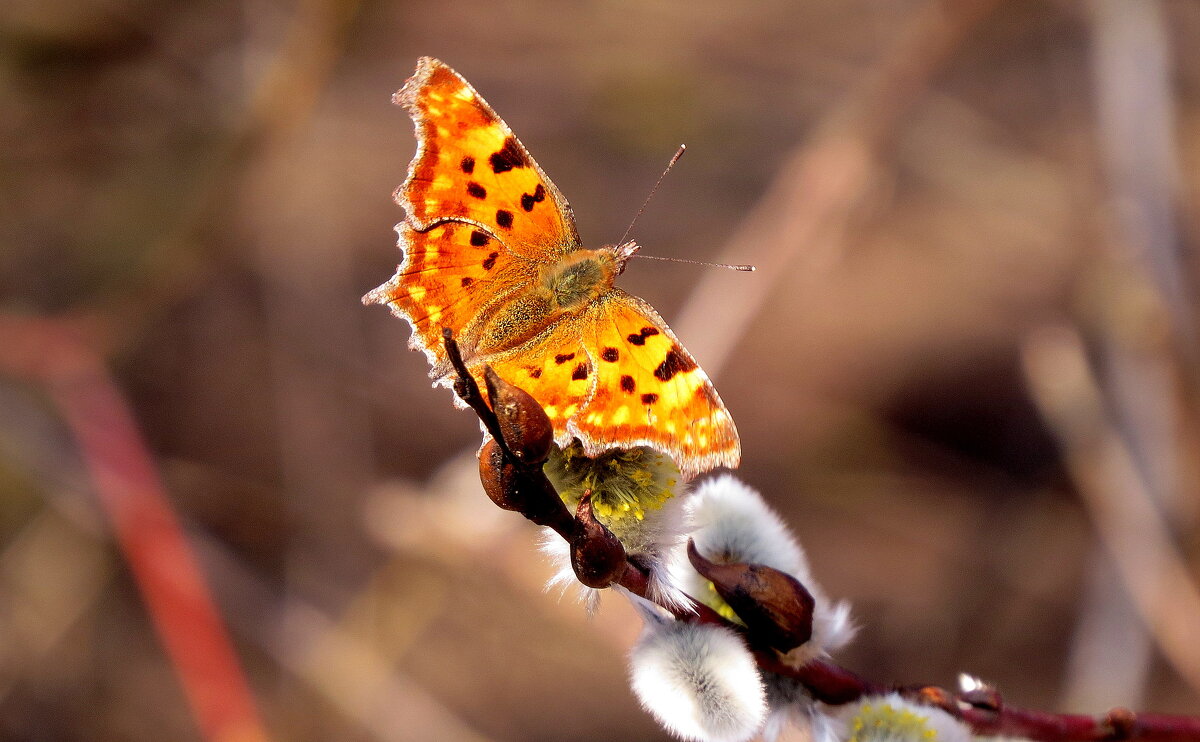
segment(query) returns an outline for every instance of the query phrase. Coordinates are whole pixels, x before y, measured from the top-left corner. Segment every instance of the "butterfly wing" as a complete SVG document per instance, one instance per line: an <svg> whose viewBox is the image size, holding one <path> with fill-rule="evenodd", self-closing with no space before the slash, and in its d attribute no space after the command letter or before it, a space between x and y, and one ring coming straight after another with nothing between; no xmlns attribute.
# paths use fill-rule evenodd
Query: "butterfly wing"
<svg viewBox="0 0 1200 742"><path fill-rule="evenodd" d="M468 356L472 355L479 329L495 308L503 305L536 278L536 264L515 257L483 229L467 223L447 221L419 233L405 222L396 227L404 250L404 259L393 278L363 297L364 303L388 304L394 314L408 321L412 329L409 346L424 352L431 365L430 376L440 380L451 370L443 344L442 328L452 328L461 347Z"/></svg>
<svg viewBox="0 0 1200 742"><path fill-rule="evenodd" d="M570 206L505 124L462 77L435 58L421 58L415 73L393 99L413 116L418 146L406 180L395 193L395 200L406 209L406 220L397 227L404 259L393 279L364 296L364 303L384 303L413 326L410 346L423 351L431 363L431 377L441 380L449 370L441 336L444 326L453 329L466 358L475 355L479 329L498 307L530 289L537 279L539 263L551 262L580 246ZM504 338L492 338L490 345L504 347Z"/></svg>
<svg viewBox="0 0 1200 742"><path fill-rule="evenodd" d="M408 224L417 232L448 218L471 223L486 229L517 255L536 261L551 261L579 247L580 241L570 206L508 127L475 90L461 76L440 61L426 57L419 60L416 73L392 99L411 113L415 125L418 147L407 178L393 196L406 211Z"/></svg>
<svg viewBox="0 0 1200 742"><path fill-rule="evenodd" d="M615 287L601 297L590 310L583 341L593 365L593 385L588 398L568 426L591 454L610 447L650 446L670 454L685 475L690 476L718 466L736 467L740 459L740 442L734 423L708 377L651 305Z"/></svg>
<svg viewBox="0 0 1200 742"><path fill-rule="evenodd" d="M566 446L575 435L569 428L568 423L577 416L586 403L594 385L594 362L588 355L582 335L584 316L561 317L538 336L509 352L488 356L470 369L482 385L482 366L485 362L503 379L519 387L534 397L550 418L558 445Z"/></svg>
<svg viewBox="0 0 1200 742"><path fill-rule="evenodd" d="M504 352L482 356L467 365L482 385L482 364L489 364L500 377L530 393L545 410L553 425L556 443L563 447L578 437L589 457L609 449L648 446L669 454L684 474L690 477L718 466L736 467L740 460L740 444L735 425L711 382L656 311L644 301L613 287L580 314L560 317L529 341Z"/></svg>

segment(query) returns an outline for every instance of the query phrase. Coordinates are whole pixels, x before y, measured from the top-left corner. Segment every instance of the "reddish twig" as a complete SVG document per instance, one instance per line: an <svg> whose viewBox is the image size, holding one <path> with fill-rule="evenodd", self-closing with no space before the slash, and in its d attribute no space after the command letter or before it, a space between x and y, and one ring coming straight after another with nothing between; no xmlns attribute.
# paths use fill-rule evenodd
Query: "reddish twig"
<svg viewBox="0 0 1200 742"><path fill-rule="evenodd" d="M1125 709L1115 709L1100 717L1084 715L1056 714L1020 708L1004 707L996 710L983 708L968 707L959 710L958 716L977 733L1034 739L1049 742L1102 742L1122 740L1143 740L1147 742L1193 742L1200 738L1200 718L1158 714L1138 714Z"/></svg>
<svg viewBox="0 0 1200 742"><path fill-rule="evenodd" d="M264 742L269 739L226 630L213 601L197 561L169 501L128 406L99 357L93 353L76 328L58 321L0 316L0 370L23 377L45 388L72 432L116 540L130 568L205 739L214 742Z"/></svg>

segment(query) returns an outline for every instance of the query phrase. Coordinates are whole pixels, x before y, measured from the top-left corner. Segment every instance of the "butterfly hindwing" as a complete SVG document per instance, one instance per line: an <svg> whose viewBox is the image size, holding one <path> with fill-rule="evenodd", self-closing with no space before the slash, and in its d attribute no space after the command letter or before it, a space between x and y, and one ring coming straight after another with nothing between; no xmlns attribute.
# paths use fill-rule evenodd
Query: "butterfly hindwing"
<svg viewBox="0 0 1200 742"><path fill-rule="evenodd" d="M472 368L472 373L482 380L482 363L486 362L503 379L519 387L534 397L549 417L556 433L556 441L561 445L568 444L573 436L567 432L570 420L576 418L590 395L594 382L595 364L588 354L580 334L579 318L566 318L553 324L539 336L512 351L481 359L479 369Z"/></svg>
<svg viewBox="0 0 1200 742"><path fill-rule="evenodd" d="M416 125L418 152L410 165L408 178L395 194L396 201L407 210L409 222L418 230L445 219L467 220L487 229L517 254L536 261L550 261L578 247L580 242L569 204L508 127L464 79L437 59L421 58L416 73L393 98L410 112Z"/></svg>
<svg viewBox="0 0 1200 742"><path fill-rule="evenodd" d="M740 459L740 443L732 420L710 380L654 309L643 301L615 287L599 299L591 309L584 342L595 364L595 386L588 400L571 424L590 451L613 446L648 445L671 454L685 474L693 474L721 465L735 467Z"/></svg>

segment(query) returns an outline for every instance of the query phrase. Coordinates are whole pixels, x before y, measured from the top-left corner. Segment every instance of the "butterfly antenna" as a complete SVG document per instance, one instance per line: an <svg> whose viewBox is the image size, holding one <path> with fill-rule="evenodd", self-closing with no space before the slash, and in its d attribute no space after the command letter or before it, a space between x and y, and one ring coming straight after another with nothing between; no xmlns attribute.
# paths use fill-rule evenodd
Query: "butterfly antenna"
<svg viewBox="0 0 1200 742"><path fill-rule="evenodd" d="M681 144L658 179L627 229L617 244L624 245L627 238L665 177L686 151L686 145ZM755 266L742 264L727 264L668 257L647 255L639 252L633 252L637 249L634 245L634 251L630 251L627 258L632 257L702 265L712 267L718 267L745 272L751 272L756 270Z"/></svg>
<svg viewBox="0 0 1200 742"><path fill-rule="evenodd" d="M681 258L658 256L648 255L641 253L630 256L635 258L658 260L685 263L713 267L725 268L742 272L752 272L756 270L756 266L747 264L730 264L693 260Z"/></svg>
<svg viewBox="0 0 1200 742"><path fill-rule="evenodd" d="M658 179L623 235L617 244L624 244L627 238L637 221L645 210L649 202L667 174L683 155L686 149L686 145L681 144Z"/></svg>

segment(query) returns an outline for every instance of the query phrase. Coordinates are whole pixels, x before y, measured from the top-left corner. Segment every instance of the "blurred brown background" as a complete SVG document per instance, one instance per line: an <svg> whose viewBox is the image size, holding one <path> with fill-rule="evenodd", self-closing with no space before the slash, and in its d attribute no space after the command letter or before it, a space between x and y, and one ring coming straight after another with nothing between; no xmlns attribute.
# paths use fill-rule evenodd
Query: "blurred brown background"
<svg viewBox="0 0 1200 742"><path fill-rule="evenodd" d="M454 65L495 106L570 200L587 243L616 241L677 144L689 147L633 234L650 254L758 263L750 275L635 260L620 283L655 304L714 378L743 435L743 475L792 522L829 594L852 601L862 631L840 662L878 681L952 683L961 670L997 683L1010 702L1052 710L1100 712L1113 705L1180 713L1200 713L1197 491L1196 199L1200 154L1200 7L1192 0L607 3L72 0L8 0L0 11L0 310L10 332L0 332L0 738L14 740L209 740L198 728L56 398L35 372L46 335L68 326L107 366L130 406L217 602L271 740L453 740L664 739L626 689L623 661L638 621L612 596L590 623L576 604L540 591L547 572L532 527L483 499L473 470L478 425L427 382L425 359L406 350L407 325L358 298L390 275L399 259L391 226L403 216L390 199L415 147L409 118L388 100L424 54ZM33 317L57 324L13 335Z"/></svg>

